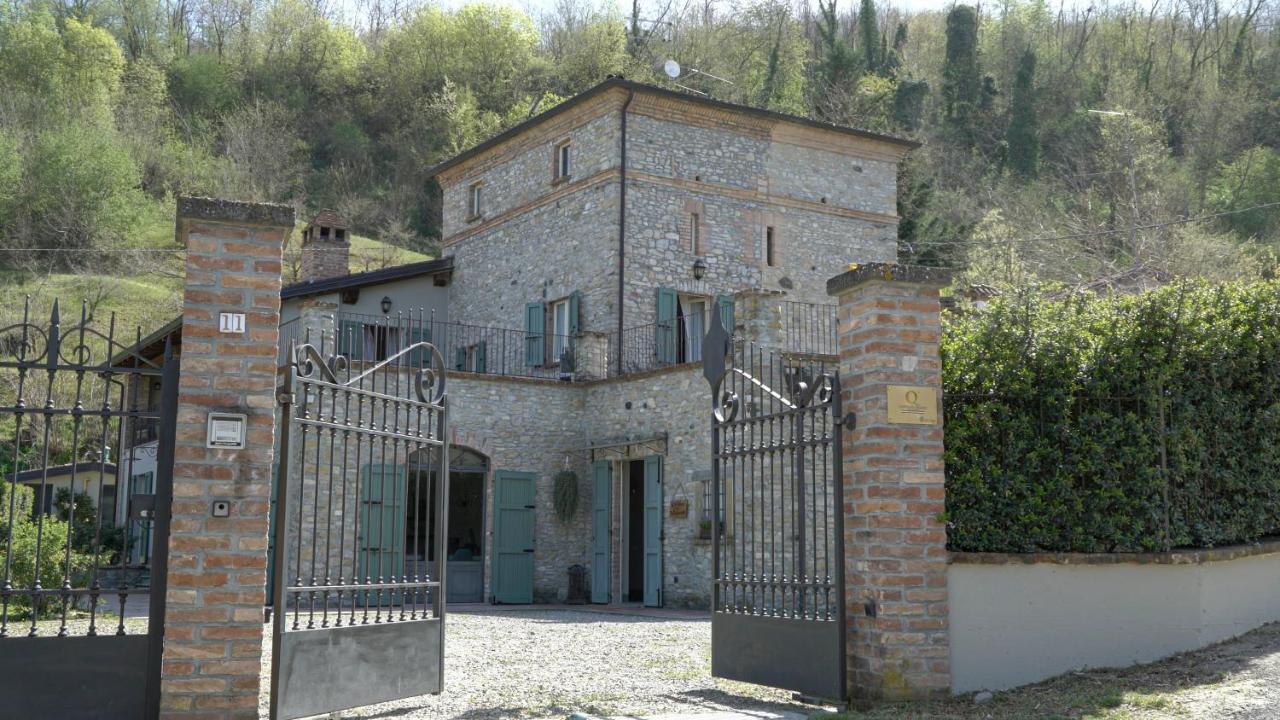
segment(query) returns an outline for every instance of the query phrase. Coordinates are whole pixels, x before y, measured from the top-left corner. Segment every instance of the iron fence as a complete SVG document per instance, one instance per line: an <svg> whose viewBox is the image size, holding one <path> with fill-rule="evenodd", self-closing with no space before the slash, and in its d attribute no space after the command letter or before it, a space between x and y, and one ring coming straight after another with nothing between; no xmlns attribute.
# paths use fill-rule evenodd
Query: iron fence
<svg viewBox="0 0 1280 720"><path fill-rule="evenodd" d="M655 322L628 328L610 338L611 349L609 355L620 358L620 363L615 362L610 365L610 375L626 375L686 363L701 362L703 343L709 320L708 315L681 315L671 320Z"/></svg>
<svg viewBox="0 0 1280 720"><path fill-rule="evenodd" d="M838 355L838 331L837 306L789 301L781 301L779 305L784 335L782 349L787 352L818 355Z"/></svg>

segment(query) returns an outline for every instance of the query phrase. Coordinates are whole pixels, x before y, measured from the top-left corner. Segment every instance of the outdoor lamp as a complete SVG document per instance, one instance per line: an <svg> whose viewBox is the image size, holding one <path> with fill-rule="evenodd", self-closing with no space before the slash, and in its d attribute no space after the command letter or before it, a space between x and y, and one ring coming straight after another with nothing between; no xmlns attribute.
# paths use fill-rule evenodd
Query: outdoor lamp
<svg viewBox="0 0 1280 720"><path fill-rule="evenodd" d="M695 261L692 268L694 278L697 280L703 279L707 269L707 263L703 258L699 257Z"/></svg>
<svg viewBox="0 0 1280 720"><path fill-rule="evenodd" d="M388 296L384 296L381 301L380 305L383 313L387 315L390 311L392 306L392 299Z"/></svg>

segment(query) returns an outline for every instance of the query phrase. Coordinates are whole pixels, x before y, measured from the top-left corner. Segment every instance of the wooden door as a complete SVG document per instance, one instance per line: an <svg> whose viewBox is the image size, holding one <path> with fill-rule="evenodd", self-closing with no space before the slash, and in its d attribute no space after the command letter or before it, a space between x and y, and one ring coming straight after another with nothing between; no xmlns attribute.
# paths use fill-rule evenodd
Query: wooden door
<svg viewBox="0 0 1280 720"><path fill-rule="evenodd" d="M387 465L367 465L362 469L361 486L361 511L358 519L360 548L357 576L360 580L374 583L391 581L404 575L405 530L406 470L403 466ZM367 602L394 602L396 599L370 593Z"/></svg>
<svg viewBox="0 0 1280 720"><path fill-rule="evenodd" d="M493 579L494 602L526 604L533 602L534 538L534 523L536 476L532 473L500 471L495 474L495 533Z"/></svg>
<svg viewBox="0 0 1280 720"><path fill-rule="evenodd" d="M651 455L644 459L644 507L643 520L644 580L643 601L645 606L658 607L662 605L662 524L663 518L662 461L661 456Z"/></svg>
<svg viewBox="0 0 1280 720"><path fill-rule="evenodd" d="M593 543L591 581L591 603L609 603L611 576L611 461L595 461L593 468L593 509L592 513Z"/></svg>

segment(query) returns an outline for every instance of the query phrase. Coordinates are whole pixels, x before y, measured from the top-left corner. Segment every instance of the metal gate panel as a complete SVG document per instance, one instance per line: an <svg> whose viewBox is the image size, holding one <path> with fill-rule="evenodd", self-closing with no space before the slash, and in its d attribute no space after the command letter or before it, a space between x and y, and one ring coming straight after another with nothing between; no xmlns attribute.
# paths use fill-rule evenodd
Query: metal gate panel
<svg viewBox="0 0 1280 720"><path fill-rule="evenodd" d="M275 518L272 681L270 714L273 719L297 718L440 691L443 683L445 584L449 463L444 361L439 351L428 342L413 342L397 352L388 341L388 358L363 362L325 351L354 345L358 338L328 347L324 337L317 346L307 342L291 347L292 362L286 367L279 396L281 411L280 467ZM386 321L385 338L424 337L413 328Z"/></svg>
<svg viewBox="0 0 1280 720"><path fill-rule="evenodd" d="M780 354L731 338L723 327L716 306L704 346L704 372L713 390L712 542L713 570L712 675L782 688L823 698L845 699L844 551L840 429L842 425L839 374L820 361Z"/></svg>
<svg viewBox="0 0 1280 720"><path fill-rule="evenodd" d="M27 302L21 322L0 328L0 418L13 423L13 434L0 449L0 555L0 690L6 716L112 719L157 718L178 380L178 363L167 338L144 349L140 331L125 339L116 334L115 317L96 326L82 304L79 320L63 325L57 301L46 323L35 319ZM134 474L149 476L146 492L135 492ZM92 519L83 517L88 503Z"/></svg>

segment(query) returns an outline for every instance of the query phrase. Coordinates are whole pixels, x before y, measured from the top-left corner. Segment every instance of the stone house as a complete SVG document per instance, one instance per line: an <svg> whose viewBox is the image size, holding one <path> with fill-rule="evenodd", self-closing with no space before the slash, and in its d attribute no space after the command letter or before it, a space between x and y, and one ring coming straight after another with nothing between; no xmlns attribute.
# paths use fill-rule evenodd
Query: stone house
<svg viewBox="0 0 1280 720"><path fill-rule="evenodd" d="M710 498L710 393L701 371L701 346L714 306L737 335L758 346L810 358L835 356L835 312L825 282L852 263L895 261L897 166L913 142L611 78L433 168L443 193L442 258L367 273L347 274L349 239L341 217L323 212L302 233L302 281L282 289L281 362L294 341L325 342L356 363L385 361L419 340L434 343L449 370L451 461L448 560L450 602L550 602L567 598L570 566L583 566L590 602L702 607L709 604L712 518L726 500ZM368 459L347 466L347 475L412 485L423 458ZM436 550L399 536L384 539L381 552L398 566L432 559ZM575 479L578 503L567 516L554 509L555 477L568 473ZM420 501L402 484L407 506Z"/></svg>

